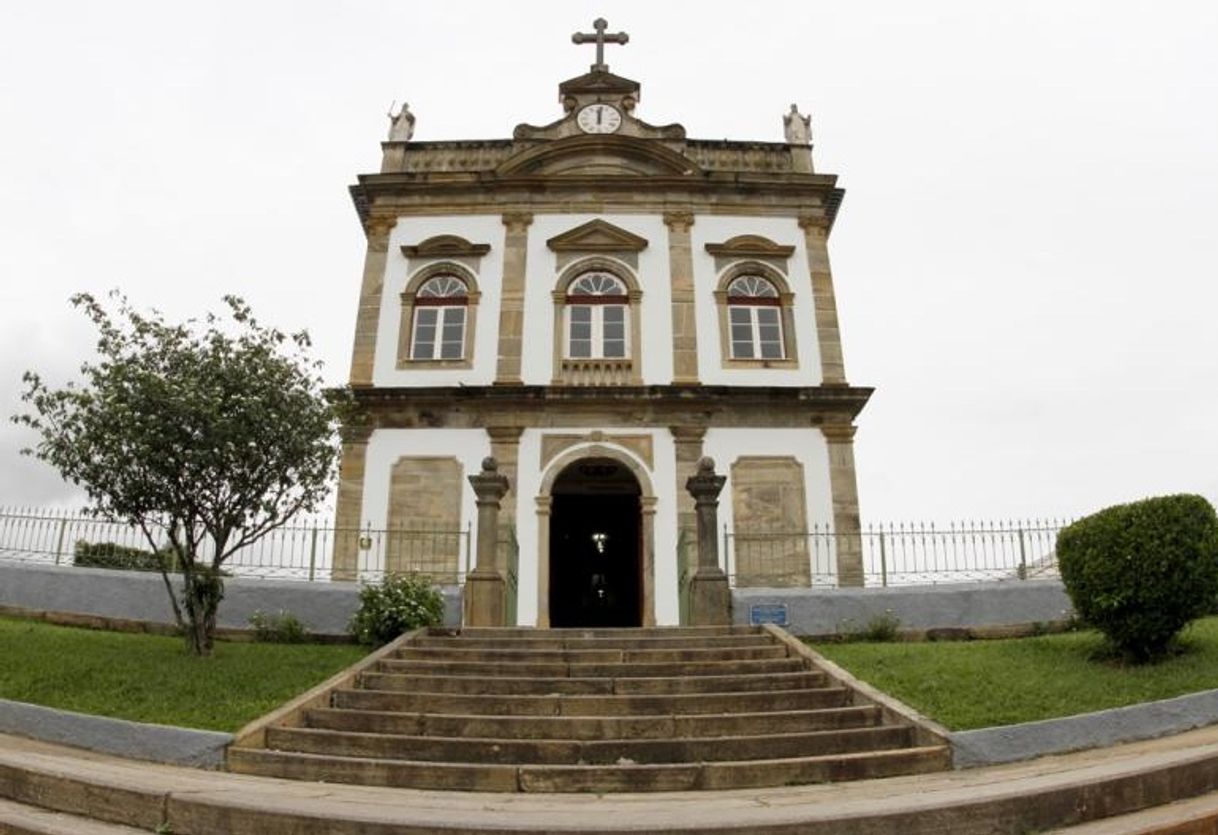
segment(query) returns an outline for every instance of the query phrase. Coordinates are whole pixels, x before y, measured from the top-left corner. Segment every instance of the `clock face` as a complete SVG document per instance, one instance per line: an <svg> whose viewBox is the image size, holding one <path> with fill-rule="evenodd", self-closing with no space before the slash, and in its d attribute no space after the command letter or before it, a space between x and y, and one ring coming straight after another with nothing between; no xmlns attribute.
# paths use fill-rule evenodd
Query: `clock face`
<svg viewBox="0 0 1218 835"><path fill-rule="evenodd" d="M578 112L576 120L580 129L586 133L597 134L613 133L620 127L622 120L620 112L614 107L608 104L596 103L585 106Z"/></svg>

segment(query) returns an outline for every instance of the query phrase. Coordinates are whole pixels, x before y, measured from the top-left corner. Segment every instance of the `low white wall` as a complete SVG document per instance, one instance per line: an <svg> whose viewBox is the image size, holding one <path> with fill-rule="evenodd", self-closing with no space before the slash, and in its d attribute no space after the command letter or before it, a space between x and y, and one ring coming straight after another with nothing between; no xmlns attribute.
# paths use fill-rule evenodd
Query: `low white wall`
<svg viewBox="0 0 1218 835"><path fill-rule="evenodd" d="M733 620L738 623L749 623L752 606L785 606L788 631L796 635L826 635L863 629L875 618L889 613L899 620L899 628L912 629L994 626L1056 621L1069 618L1073 608L1059 580L1029 580L1025 581L997 581L929 586L907 586L880 588L733 589Z"/></svg>
<svg viewBox="0 0 1218 835"><path fill-rule="evenodd" d="M167 591L160 573L44 565L29 563L0 563L0 605L170 624L174 622ZM330 635L345 634L348 621L358 607L359 583L288 581L229 577L225 582L225 596L219 606L218 626L241 629L249 628L249 617L257 610L266 612L289 611L305 623L310 632ZM459 625L461 612L459 590L444 589L446 606L445 625Z"/></svg>

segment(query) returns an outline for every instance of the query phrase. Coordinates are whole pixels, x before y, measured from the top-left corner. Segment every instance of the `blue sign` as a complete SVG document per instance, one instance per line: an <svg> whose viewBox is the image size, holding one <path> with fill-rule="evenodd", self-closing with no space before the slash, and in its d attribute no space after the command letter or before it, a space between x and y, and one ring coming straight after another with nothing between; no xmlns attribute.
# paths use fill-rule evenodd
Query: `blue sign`
<svg viewBox="0 0 1218 835"><path fill-rule="evenodd" d="M787 609L787 604L752 604L750 608L750 623L755 626L768 623L784 627L788 624Z"/></svg>

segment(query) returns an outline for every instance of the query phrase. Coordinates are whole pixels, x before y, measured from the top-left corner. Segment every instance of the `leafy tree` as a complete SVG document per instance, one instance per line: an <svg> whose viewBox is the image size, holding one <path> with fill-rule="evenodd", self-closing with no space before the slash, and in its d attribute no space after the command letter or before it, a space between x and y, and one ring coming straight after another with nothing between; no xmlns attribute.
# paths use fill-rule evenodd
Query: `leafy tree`
<svg viewBox="0 0 1218 835"><path fill-rule="evenodd" d="M33 411L13 418L38 432L38 444L24 451L54 465L66 479L84 488L96 516L137 526L160 558L161 570L176 618L191 652L207 656L212 650L218 605L224 594L222 566L229 557L286 523L295 513L314 511L329 491L337 459L336 430L345 399L323 391L319 363L306 357L310 343L305 333L287 334L260 324L242 299L226 295L227 319L208 313L204 319L170 325L159 312L139 313L119 293L112 293L114 313L88 293L74 296L71 304L83 310L98 330L97 360L81 365L82 382L52 390L36 373L26 372L23 399ZM182 588L180 601L168 574L178 570Z"/></svg>

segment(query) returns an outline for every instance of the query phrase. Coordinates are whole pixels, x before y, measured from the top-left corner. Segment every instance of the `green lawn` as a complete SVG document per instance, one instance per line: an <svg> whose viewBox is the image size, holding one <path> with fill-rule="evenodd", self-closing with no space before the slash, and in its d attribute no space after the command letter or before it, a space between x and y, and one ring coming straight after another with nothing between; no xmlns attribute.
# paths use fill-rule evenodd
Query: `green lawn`
<svg viewBox="0 0 1218 835"><path fill-rule="evenodd" d="M1091 659L1103 643L1098 633L1088 631L1019 639L963 642L815 644L817 650L858 677L901 700L955 731L1051 718L1166 698L1218 687L1218 617L1197 621L1184 634L1182 653L1163 662L1141 667Z"/></svg>
<svg viewBox="0 0 1218 835"><path fill-rule="evenodd" d="M185 655L181 638L109 632L56 626L34 621L0 617L0 697L63 709L134 720L230 732L355 662L367 652L366 648L350 645L229 643L217 642L214 657L201 659Z"/></svg>

